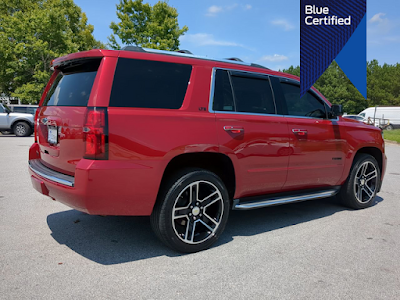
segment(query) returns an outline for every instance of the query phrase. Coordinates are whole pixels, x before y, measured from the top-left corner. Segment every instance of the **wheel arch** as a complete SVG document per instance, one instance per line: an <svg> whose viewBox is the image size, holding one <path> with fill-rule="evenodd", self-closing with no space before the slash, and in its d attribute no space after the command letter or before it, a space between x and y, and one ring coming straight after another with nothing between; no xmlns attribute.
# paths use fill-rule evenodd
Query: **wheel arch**
<svg viewBox="0 0 400 300"><path fill-rule="evenodd" d="M10 125L10 128L13 129L15 125L19 122L23 122L27 124L30 128L33 128L34 124L27 119L21 118L16 118L18 119L14 119Z"/></svg>
<svg viewBox="0 0 400 300"><path fill-rule="evenodd" d="M185 168L200 168L205 169L214 173L219 176L227 188L230 199L232 200L234 196L236 188L236 179L234 166L230 158L225 155L220 153L202 152L195 152L191 153L186 153L178 155L171 159L167 165L164 171L160 185L159 192L163 185L173 174Z"/></svg>
<svg viewBox="0 0 400 300"><path fill-rule="evenodd" d="M380 169L381 175L383 171L383 154L381 150L379 148L375 147L364 147L359 149L358 149L355 155L354 156L353 161L358 154L368 154L374 157L378 163Z"/></svg>

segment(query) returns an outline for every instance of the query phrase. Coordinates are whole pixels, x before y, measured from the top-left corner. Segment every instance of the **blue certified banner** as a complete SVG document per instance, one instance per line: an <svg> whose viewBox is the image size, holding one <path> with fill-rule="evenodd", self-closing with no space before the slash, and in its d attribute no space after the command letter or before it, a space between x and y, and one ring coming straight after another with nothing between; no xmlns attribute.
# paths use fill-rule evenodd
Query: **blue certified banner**
<svg viewBox="0 0 400 300"><path fill-rule="evenodd" d="M366 47L366 0L300 0L301 20L300 70L301 90L301 97L305 94L330 65L334 59L347 76L364 97L367 98Z"/></svg>

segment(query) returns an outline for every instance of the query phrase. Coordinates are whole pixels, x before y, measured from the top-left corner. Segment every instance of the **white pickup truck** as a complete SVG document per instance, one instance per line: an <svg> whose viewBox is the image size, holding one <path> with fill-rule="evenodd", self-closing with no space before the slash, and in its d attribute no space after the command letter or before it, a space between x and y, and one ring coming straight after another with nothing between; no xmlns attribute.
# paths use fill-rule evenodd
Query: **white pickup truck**
<svg viewBox="0 0 400 300"><path fill-rule="evenodd" d="M29 136L33 133L34 129L34 117L32 114L24 113L11 112L11 110L6 106L0 103L0 132L13 132L16 136L20 137Z"/></svg>

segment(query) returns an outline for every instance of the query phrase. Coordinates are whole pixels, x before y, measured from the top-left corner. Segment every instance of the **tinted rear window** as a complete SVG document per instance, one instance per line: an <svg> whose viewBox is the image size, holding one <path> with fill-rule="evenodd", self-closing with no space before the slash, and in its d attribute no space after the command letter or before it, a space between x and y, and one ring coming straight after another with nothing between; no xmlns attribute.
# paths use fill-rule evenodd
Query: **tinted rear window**
<svg viewBox="0 0 400 300"><path fill-rule="evenodd" d="M182 105L190 78L192 66L188 65L163 62L119 58L114 78L110 101L110 106L115 107L155 108L172 109L179 109Z"/></svg>
<svg viewBox="0 0 400 300"><path fill-rule="evenodd" d="M235 111L235 105L233 99L232 90L229 78L227 71L223 70L217 70L215 74L215 85L213 105L213 111Z"/></svg>
<svg viewBox="0 0 400 300"><path fill-rule="evenodd" d="M88 63L84 63L70 66L66 66L60 69L60 73L58 74L43 103L43 106L87 106L92 88L100 61L96 60Z"/></svg>
<svg viewBox="0 0 400 300"><path fill-rule="evenodd" d="M270 84L268 78L262 79L245 77L237 76L232 76L232 82L234 91L236 108L236 112L244 112L264 114L275 114L276 112L273 96Z"/></svg>

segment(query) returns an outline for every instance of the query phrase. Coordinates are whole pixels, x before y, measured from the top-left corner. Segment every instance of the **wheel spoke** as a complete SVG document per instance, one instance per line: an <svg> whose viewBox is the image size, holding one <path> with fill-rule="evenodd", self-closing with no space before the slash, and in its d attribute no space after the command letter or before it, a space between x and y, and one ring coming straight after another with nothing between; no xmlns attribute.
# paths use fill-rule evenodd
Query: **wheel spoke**
<svg viewBox="0 0 400 300"><path fill-rule="evenodd" d="M187 241L191 241L193 239L189 239L189 234L192 233L193 227L193 222L190 221L190 219L187 223L185 234L185 238L183 238Z"/></svg>
<svg viewBox="0 0 400 300"><path fill-rule="evenodd" d="M185 217L189 218L188 214L189 214L191 210L190 209L190 208L185 207L183 208L177 208L174 210L174 214L173 218L176 219Z"/></svg>
<svg viewBox="0 0 400 300"><path fill-rule="evenodd" d="M189 190L189 203L191 204L193 201L193 185L190 185Z"/></svg>
<svg viewBox="0 0 400 300"><path fill-rule="evenodd" d="M192 204L197 202L198 201L199 187L199 182L195 182L197 183L191 185L190 188L190 203Z"/></svg>
<svg viewBox="0 0 400 300"><path fill-rule="evenodd" d="M220 224L204 212L203 214L204 218L205 218L210 221L215 225L216 225Z"/></svg>
<svg viewBox="0 0 400 300"><path fill-rule="evenodd" d="M374 193L374 191L367 185L363 186L366 188L364 189L367 193L370 198L371 198ZM368 193L367 191L368 189Z"/></svg>
<svg viewBox="0 0 400 300"><path fill-rule="evenodd" d="M364 176L366 172L368 165L368 163L364 163L361 168L361 176Z"/></svg>
<svg viewBox="0 0 400 300"><path fill-rule="evenodd" d="M202 205L204 209L205 208L211 205L220 200L222 199L217 191L208 196L202 200L200 201L201 203L201 207Z"/></svg>
<svg viewBox="0 0 400 300"><path fill-rule="evenodd" d="M367 182L377 177L377 173L375 168L374 171L373 171L366 175L366 182Z"/></svg>
<svg viewBox="0 0 400 300"><path fill-rule="evenodd" d="M202 200L198 200L202 203L203 206L209 203L208 200L209 202L211 198L212 201L212 197L218 194L218 191L216 191L212 193L203 199Z"/></svg>
<svg viewBox="0 0 400 300"><path fill-rule="evenodd" d="M195 233L196 222L193 222L195 223L191 223L193 224L192 227L191 233L191 237L190 241L193 242Z"/></svg>
<svg viewBox="0 0 400 300"><path fill-rule="evenodd" d="M368 198L368 201L371 197L373 195L369 193L366 188L362 188L363 191L367 194Z"/></svg>
<svg viewBox="0 0 400 300"><path fill-rule="evenodd" d="M208 229L212 232L215 230L212 228L203 221L201 220L198 221L201 223Z"/></svg>
<svg viewBox="0 0 400 300"><path fill-rule="evenodd" d="M362 196L362 190L361 186L357 185L358 189L357 195L358 199L358 200L362 202L363 201Z"/></svg>

